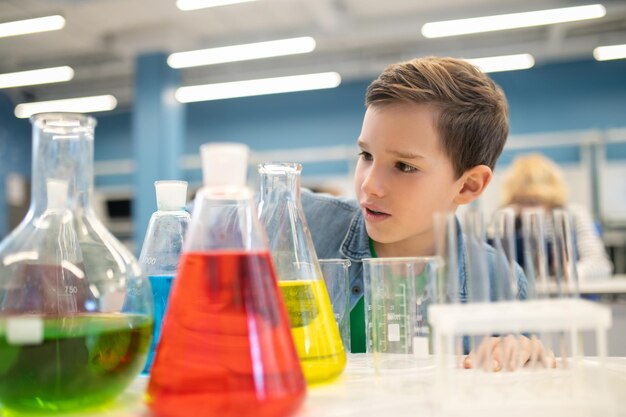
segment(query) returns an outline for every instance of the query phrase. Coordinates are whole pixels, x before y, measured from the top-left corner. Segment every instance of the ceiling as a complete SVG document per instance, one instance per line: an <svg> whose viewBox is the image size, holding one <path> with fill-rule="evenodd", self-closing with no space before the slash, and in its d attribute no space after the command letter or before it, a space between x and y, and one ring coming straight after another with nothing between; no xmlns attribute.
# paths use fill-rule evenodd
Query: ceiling
<svg viewBox="0 0 626 417"><path fill-rule="evenodd" d="M0 73L67 65L74 67L75 78L68 82L3 90L17 103L103 94L115 94L122 109L132 104L134 63L137 55L154 51L176 52L300 36L313 36L317 42L317 49L310 54L200 67L182 70L183 85L189 85L325 71L339 71L344 81L374 77L386 64L420 55L436 54L471 58L518 53L533 53L537 65L552 62L591 58L593 47L604 45L626 43L626 0L604 0L608 15L601 19L547 26L437 39L427 39L420 34L421 27L425 22L591 4L577 0L266 0L192 11L182 11L176 8L175 0L0 0L0 22L61 13L67 20L63 30L0 39Z"/></svg>

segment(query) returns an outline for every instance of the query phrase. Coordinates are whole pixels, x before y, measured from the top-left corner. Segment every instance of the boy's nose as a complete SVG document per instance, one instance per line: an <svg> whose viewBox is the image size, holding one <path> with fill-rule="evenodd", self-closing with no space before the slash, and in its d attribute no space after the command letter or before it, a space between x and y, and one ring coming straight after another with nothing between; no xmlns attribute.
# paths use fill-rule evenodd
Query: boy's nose
<svg viewBox="0 0 626 417"><path fill-rule="evenodd" d="M382 197L385 193L382 179L381 175L373 168L371 168L364 177L361 188L365 194L374 196L378 197Z"/></svg>

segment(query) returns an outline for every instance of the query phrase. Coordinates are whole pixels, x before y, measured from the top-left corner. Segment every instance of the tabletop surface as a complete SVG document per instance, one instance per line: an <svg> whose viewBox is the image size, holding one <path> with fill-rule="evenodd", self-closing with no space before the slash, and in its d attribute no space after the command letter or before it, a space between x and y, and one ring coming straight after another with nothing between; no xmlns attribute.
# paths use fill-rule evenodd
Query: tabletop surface
<svg viewBox="0 0 626 417"><path fill-rule="evenodd" d="M346 371L336 380L328 384L309 388L307 398L303 406L294 417L334 417L347 416L370 417L400 417L497 416L544 416L549 417L568 416L607 416L626 417L626 358L607 358L603 368L597 358L582 358L580 367L575 370L524 370L513 372L489 373L456 369L437 373L434 358L426 359L421 367L408 370L376 372L372 366L373 358L365 354L350 354ZM114 404L103 410L62 415L69 417L147 417L150 413L143 401L143 394L149 378L139 375Z"/></svg>

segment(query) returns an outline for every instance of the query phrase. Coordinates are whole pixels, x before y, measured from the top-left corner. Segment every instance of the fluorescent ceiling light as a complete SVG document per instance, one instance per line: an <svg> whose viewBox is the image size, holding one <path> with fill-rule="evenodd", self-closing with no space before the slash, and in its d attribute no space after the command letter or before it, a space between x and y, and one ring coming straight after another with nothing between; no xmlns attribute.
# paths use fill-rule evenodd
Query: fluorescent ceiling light
<svg viewBox="0 0 626 417"><path fill-rule="evenodd" d="M19 118L28 118L34 114L46 112L66 112L89 113L113 110L117 105L117 101L115 97L111 95L102 95L98 96L93 96L59 100L25 103L17 105L15 109L15 116Z"/></svg>
<svg viewBox="0 0 626 417"><path fill-rule="evenodd" d="M602 46L598 47L593 50L593 55L596 60L601 61L618 59L622 59L626 58L626 44L622 44L620 45Z"/></svg>
<svg viewBox="0 0 626 417"><path fill-rule="evenodd" d="M0 23L0 37L5 37L21 35L40 32L57 30L62 29L65 25L65 19L59 15L54 15L45 17L2 23Z"/></svg>
<svg viewBox="0 0 626 417"><path fill-rule="evenodd" d="M201 9L234 4L248 2L257 0L178 0L176 4L179 9L185 11Z"/></svg>
<svg viewBox="0 0 626 417"><path fill-rule="evenodd" d="M17 72L0 74L0 89L22 86L43 84L70 81L74 76L74 70L68 66L60 66L62 67L57 67L42 69Z"/></svg>
<svg viewBox="0 0 626 417"><path fill-rule="evenodd" d="M173 68L183 68L231 62L305 53L311 52L315 49L316 43L312 37L301 37L295 38L238 45L184 52L170 54L167 60L168 65Z"/></svg>
<svg viewBox="0 0 626 417"><path fill-rule="evenodd" d="M470 59L465 60L480 68L484 73L527 69L533 67L535 62L533 56L529 54L517 54L515 55L510 55L490 57Z"/></svg>
<svg viewBox="0 0 626 417"><path fill-rule="evenodd" d="M519 13L508 14L471 18L427 23L422 26L422 34L427 38L434 38L502 30L545 25L591 19L600 18L606 15L606 9L600 4Z"/></svg>
<svg viewBox="0 0 626 417"><path fill-rule="evenodd" d="M183 87L178 88L175 94L176 99L182 103L215 100L230 98L262 95L320 89L333 88L338 86L341 82L341 78L339 74L335 72L322 73L251 80L213 84Z"/></svg>

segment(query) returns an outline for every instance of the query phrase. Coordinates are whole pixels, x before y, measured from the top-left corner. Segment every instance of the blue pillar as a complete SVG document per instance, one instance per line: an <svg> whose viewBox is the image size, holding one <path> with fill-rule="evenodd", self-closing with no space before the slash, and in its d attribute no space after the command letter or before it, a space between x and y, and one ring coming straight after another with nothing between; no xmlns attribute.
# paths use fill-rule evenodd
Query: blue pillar
<svg viewBox="0 0 626 417"><path fill-rule="evenodd" d="M21 120L16 118L13 113L14 109L14 105L8 96L0 92L0 241L11 231L9 227L9 206L6 197L6 185L7 175L11 173L18 173L26 177L30 176L30 156L31 148L30 125L27 120Z"/></svg>
<svg viewBox="0 0 626 417"><path fill-rule="evenodd" d="M133 153L135 164L133 214L135 253L139 254L150 216L156 209L154 180L177 180L182 178L179 162L183 147L185 134L184 129L185 117L183 104L177 102L173 96L180 83L180 72L169 67L166 62L167 54L158 52L142 55L136 58L135 79L135 91L132 118Z"/></svg>

